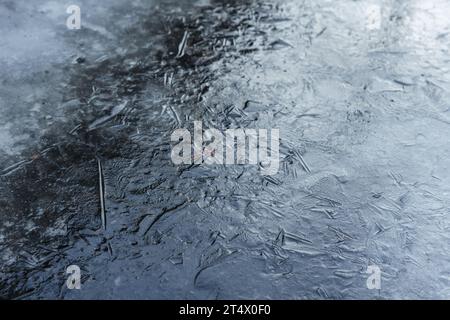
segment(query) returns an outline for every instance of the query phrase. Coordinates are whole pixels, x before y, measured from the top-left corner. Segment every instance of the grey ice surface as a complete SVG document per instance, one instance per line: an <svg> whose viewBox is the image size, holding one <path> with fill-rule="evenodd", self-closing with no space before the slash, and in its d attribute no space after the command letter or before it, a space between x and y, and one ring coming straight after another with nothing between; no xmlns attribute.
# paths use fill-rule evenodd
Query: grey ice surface
<svg viewBox="0 0 450 320"><path fill-rule="evenodd" d="M153 299L365 299L450 298L450 113L450 1L396 0L176 1L155 0L111 1L0 1L0 298L35 299L59 298L64 299L134 298ZM260 175L256 166L175 166L170 159L170 135L176 128L191 128L195 119L212 128L280 128L280 172L271 178ZM82 290L67 290L65 269L72 263L81 267ZM69 3L81 6L81 30L69 30L65 25ZM382 271L380 291L367 289L367 266L376 264ZM103 169L106 229L102 228L99 187L98 161ZM186 34L185 47L179 46Z"/></svg>

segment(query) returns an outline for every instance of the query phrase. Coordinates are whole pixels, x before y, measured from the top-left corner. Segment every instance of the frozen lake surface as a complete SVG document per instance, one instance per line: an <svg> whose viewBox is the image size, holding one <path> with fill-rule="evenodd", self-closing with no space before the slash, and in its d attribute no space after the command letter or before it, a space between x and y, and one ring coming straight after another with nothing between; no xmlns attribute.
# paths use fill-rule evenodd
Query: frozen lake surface
<svg viewBox="0 0 450 320"><path fill-rule="evenodd" d="M386 0L191 1L147 0L93 2L81 0L81 30L69 30L66 26L66 3L59 1L0 0L0 293L0 298L35 299L358 299L450 298L450 112L450 1ZM280 170L275 176L263 176L254 165L174 165L170 157L172 132L179 127L192 130L194 121L202 121L204 128L245 128L280 129ZM82 277L81 290L68 290L66 284L68 265L79 265ZM373 291L366 287L368 265L381 269L381 288Z"/></svg>

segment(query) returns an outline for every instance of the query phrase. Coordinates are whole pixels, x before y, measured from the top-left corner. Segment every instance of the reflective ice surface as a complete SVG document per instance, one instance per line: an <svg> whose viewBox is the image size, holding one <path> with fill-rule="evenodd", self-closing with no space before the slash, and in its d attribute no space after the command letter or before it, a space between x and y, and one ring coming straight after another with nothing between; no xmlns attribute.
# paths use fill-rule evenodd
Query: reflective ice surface
<svg viewBox="0 0 450 320"><path fill-rule="evenodd" d="M450 298L449 230L450 154L449 77L450 1L349 1L182 1L108 1L100 5L78 0L82 13L82 30L67 30L65 3L57 1L0 1L0 8L0 268L0 298L44 298L261 299ZM261 176L256 166L175 166L170 159L170 135L176 128L191 128L196 119L213 128L280 128L280 173L270 177ZM82 268L82 290L67 290L65 269L74 263ZM366 269L373 264L382 270L381 290L368 290ZM104 180L106 228L102 228L99 181ZM103 173L99 179L99 162Z"/></svg>

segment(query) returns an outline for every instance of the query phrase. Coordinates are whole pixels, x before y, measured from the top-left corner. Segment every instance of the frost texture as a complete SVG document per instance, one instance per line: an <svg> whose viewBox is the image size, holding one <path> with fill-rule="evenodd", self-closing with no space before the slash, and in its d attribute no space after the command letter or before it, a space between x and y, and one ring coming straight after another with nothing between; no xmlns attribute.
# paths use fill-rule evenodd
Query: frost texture
<svg viewBox="0 0 450 320"><path fill-rule="evenodd" d="M444 1L207 1L134 1L130 4L115 0L96 5L81 0L82 30L65 30L65 8L45 0L31 3L24 1L3 1L0 5L1 50L0 117L0 296L6 298L49 298L258 299L450 298L449 224L450 148L449 85L450 5ZM175 166L170 159L170 135L176 128L192 128L195 119L212 128L280 128L280 173L261 177L256 166ZM81 266L82 290L67 290L65 267L74 264ZM376 264L382 271L381 290L367 290L367 266ZM99 194L99 182L105 187Z"/></svg>

